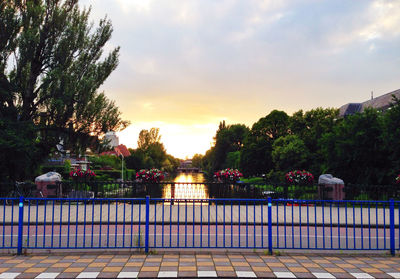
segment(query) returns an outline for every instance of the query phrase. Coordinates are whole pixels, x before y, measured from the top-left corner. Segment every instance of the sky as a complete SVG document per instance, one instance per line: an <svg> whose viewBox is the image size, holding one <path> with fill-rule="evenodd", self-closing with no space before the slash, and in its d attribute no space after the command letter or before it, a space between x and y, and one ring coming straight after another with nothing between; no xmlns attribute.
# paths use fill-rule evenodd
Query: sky
<svg viewBox="0 0 400 279"><path fill-rule="evenodd" d="M119 66L100 88L121 110L123 119L130 120L132 124L119 134L120 142L135 149L140 130L158 126L167 152L179 158L189 158L196 153L203 153L211 147L219 122L225 120L227 124L243 123L249 126L275 109L283 110L290 114L301 109L308 110L318 107L337 107L350 102L362 102L369 99L372 91L378 96L400 88L400 1L297 0L87 0L80 0L81 6L92 8L91 17L94 23L105 16L112 21L114 30L112 38L105 47L106 53L117 46L121 46Z"/></svg>

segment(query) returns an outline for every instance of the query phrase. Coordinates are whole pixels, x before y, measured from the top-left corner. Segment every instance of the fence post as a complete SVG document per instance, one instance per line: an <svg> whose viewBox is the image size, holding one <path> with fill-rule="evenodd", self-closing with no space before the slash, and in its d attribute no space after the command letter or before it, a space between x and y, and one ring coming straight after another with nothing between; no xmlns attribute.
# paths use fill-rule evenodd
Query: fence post
<svg viewBox="0 0 400 279"><path fill-rule="evenodd" d="M23 209L24 203L24 197L21 196L19 200L19 211L18 230L18 239L17 254L20 255L22 254L22 248L23 230L23 219L24 207Z"/></svg>
<svg viewBox="0 0 400 279"><path fill-rule="evenodd" d="M394 200L392 199L390 199L390 245L391 255L394 256L395 254L395 226L394 219L395 221L394 210Z"/></svg>
<svg viewBox="0 0 400 279"><path fill-rule="evenodd" d="M272 201L271 197L268 197L268 248L269 254L273 255L272 254Z"/></svg>
<svg viewBox="0 0 400 279"><path fill-rule="evenodd" d="M145 253L148 253L149 249L149 225L150 213L149 215L150 209L149 211L150 205L150 196L147 195L146 198L146 218L145 235Z"/></svg>

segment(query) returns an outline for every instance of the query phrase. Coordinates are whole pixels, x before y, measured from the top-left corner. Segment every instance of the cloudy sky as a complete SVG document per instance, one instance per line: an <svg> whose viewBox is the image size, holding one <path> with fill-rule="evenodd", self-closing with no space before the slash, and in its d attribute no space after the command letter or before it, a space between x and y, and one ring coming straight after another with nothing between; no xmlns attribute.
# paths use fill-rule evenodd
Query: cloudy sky
<svg viewBox="0 0 400 279"><path fill-rule="evenodd" d="M300 0L144 0L81 0L81 6L92 6L92 18L95 22L106 15L113 22L114 34L106 49L121 46L120 64L101 88L120 108L124 117L133 123L120 134L120 141L130 147L135 147L139 130L159 127L168 152L175 156L183 158L198 153L204 153L210 146L219 122L224 119L228 124L243 123L249 126L275 108L291 114L300 109L307 110L317 107L338 107L349 102L361 102L369 99L372 91L377 96L400 88L400 1Z"/></svg>

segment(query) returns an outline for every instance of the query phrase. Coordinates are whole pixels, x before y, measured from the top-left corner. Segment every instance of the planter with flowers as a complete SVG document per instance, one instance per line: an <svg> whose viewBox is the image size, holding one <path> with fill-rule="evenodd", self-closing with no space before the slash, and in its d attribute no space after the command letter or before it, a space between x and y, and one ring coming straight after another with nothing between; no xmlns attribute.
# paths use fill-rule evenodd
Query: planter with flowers
<svg viewBox="0 0 400 279"><path fill-rule="evenodd" d="M94 178L96 175L93 171L89 169L85 171L83 171L80 169L76 169L71 171L69 175L75 185L75 190L78 191L89 191L91 187L90 186L91 182Z"/></svg>
<svg viewBox="0 0 400 279"><path fill-rule="evenodd" d="M240 170L227 168L228 169L218 171L214 173L214 177L217 181L225 183L236 183L238 180L239 182L240 177L243 177L243 174L239 171Z"/></svg>
<svg viewBox="0 0 400 279"><path fill-rule="evenodd" d="M140 181L140 182L153 183L158 183L164 179L165 177L164 173L162 171L155 168L153 168L149 170L144 169L140 170L136 175L136 179Z"/></svg>
<svg viewBox="0 0 400 279"><path fill-rule="evenodd" d="M306 189L313 185L314 181L314 176L309 171L303 170L292 170L294 171L289 171L285 176L286 185L285 190L285 197L288 198L288 187L291 187L290 192L294 194L293 198L300 199L302 195L306 193L310 190L310 192L311 192L315 191L312 189Z"/></svg>
<svg viewBox="0 0 400 279"><path fill-rule="evenodd" d="M139 182L138 188L135 189L140 192L144 192L148 195L152 196L156 196L156 197L161 195L162 187L162 185L160 185L156 184L160 182L165 179L165 174L161 170L154 168L148 170L147 169L143 169L137 172L136 177L136 181Z"/></svg>

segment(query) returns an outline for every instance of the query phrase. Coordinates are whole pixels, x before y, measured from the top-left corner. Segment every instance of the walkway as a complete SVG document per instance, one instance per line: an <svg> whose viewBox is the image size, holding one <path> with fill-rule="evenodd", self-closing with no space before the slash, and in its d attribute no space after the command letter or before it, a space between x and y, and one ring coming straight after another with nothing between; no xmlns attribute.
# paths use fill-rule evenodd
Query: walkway
<svg viewBox="0 0 400 279"><path fill-rule="evenodd" d="M290 254L286 256L267 256L263 254L254 252L238 253L207 253L203 252L195 253L171 253L147 255L141 254L78 254L76 252L72 255L62 254L39 255L35 254L28 256L11 256L6 255L0 256L0 278L125 278L148 277L228 277L291 278L400 278L400 258L386 256L382 254L368 255L359 254L355 255L319 254L308 254L302 255Z"/></svg>

